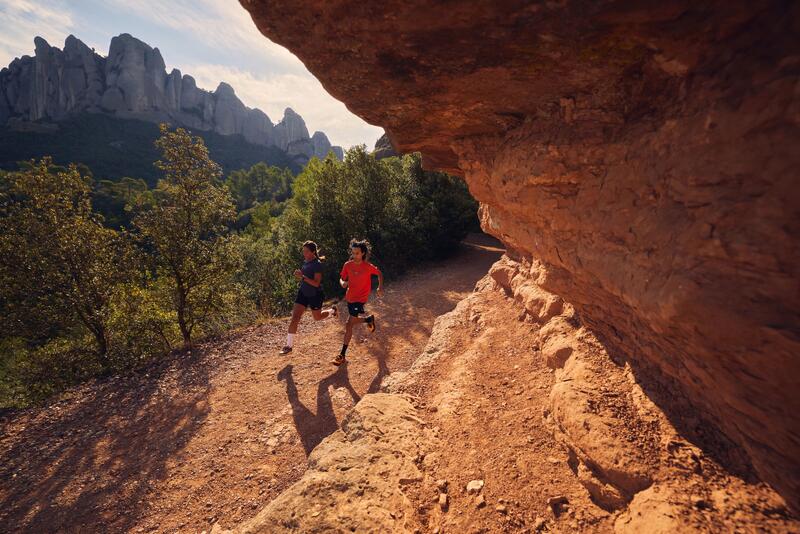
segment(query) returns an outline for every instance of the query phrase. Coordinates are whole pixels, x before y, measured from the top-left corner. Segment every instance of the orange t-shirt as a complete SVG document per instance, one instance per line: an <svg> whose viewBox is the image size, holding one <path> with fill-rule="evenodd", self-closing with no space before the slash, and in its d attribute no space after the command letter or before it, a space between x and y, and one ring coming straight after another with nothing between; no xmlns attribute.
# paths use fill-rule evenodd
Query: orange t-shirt
<svg viewBox="0 0 800 534"><path fill-rule="evenodd" d="M367 261L363 261L357 265L353 260L345 262L340 274L341 279L348 281L348 286L345 297L348 302L357 302L366 303L371 291L371 275L380 275L379 269Z"/></svg>

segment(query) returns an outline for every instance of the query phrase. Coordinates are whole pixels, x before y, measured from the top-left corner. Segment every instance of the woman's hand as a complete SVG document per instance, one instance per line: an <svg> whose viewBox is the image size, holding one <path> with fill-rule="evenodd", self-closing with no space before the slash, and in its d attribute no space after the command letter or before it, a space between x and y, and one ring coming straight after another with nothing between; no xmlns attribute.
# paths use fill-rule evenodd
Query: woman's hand
<svg viewBox="0 0 800 534"><path fill-rule="evenodd" d="M340 284L342 288L347 288L349 284L347 283L349 282L343 279L340 279Z"/></svg>
<svg viewBox="0 0 800 534"><path fill-rule="evenodd" d="M298 281L302 280L303 277L302 272L300 269L298 269L294 271L294 276Z"/></svg>
<svg viewBox="0 0 800 534"><path fill-rule="evenodd" d="M384 293L384 291L382 287L378 287L376 291L378 297L381 298L383 297Z"/></svg>

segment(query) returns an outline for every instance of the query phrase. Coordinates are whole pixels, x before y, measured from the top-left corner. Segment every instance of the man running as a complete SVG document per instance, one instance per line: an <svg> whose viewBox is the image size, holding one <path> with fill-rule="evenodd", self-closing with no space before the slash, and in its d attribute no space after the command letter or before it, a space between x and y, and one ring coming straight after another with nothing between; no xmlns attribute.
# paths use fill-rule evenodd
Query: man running
<svg viewBox="0 0 800 534"><path fill-rule="evenodd" d="M344 264L340 274L340 283L342 287L347 289L345 297L348 306L349 316L346 326L343 344L340 354L336 356L332 363L338 366L345 362L346 352L351 339L354 325L360 323L365 323L368 329L373 333L376 328L376 321L373 313L362 318L361 315L366 313L364 307L371 291L371 276L375 274L378 278L377 295L382 296L383 277L381 271L368 261L371 251L371 247L368 241L352 239L350 243L351 259Z"/></svg>

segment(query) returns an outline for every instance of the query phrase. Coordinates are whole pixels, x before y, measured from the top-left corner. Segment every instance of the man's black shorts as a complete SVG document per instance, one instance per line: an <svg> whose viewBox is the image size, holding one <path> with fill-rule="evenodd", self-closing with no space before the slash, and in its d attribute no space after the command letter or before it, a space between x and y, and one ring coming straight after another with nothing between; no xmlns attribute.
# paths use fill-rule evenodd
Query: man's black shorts
<svg viewBox="0 0 800 534"><path fill-rule="evenodd" d="M315 296L309 297L303 294L301 290L299 290L296 298L295 303L299 304L308 308L312 310L318 310L322 308L324 297L323 291L318 291Z"/></svg>
<svg viewBox="0 0 800 534"><path fill-rule="evenodd" d="M348 302L348 311L350 316L357 317L361 314L366 313L364 307L366 303L358 302Z"/></svg>

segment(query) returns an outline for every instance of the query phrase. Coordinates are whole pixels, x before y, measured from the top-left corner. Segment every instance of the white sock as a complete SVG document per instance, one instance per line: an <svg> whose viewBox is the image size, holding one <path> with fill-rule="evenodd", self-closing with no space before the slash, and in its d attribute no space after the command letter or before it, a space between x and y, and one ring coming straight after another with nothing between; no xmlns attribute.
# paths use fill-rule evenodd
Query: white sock
<svg viewBox="0 0 800 534"><path fill-rule="evenodd" d="M292 347L293 345L294 334L290 333L287 336L287 345L288 347Z"/></svg>

